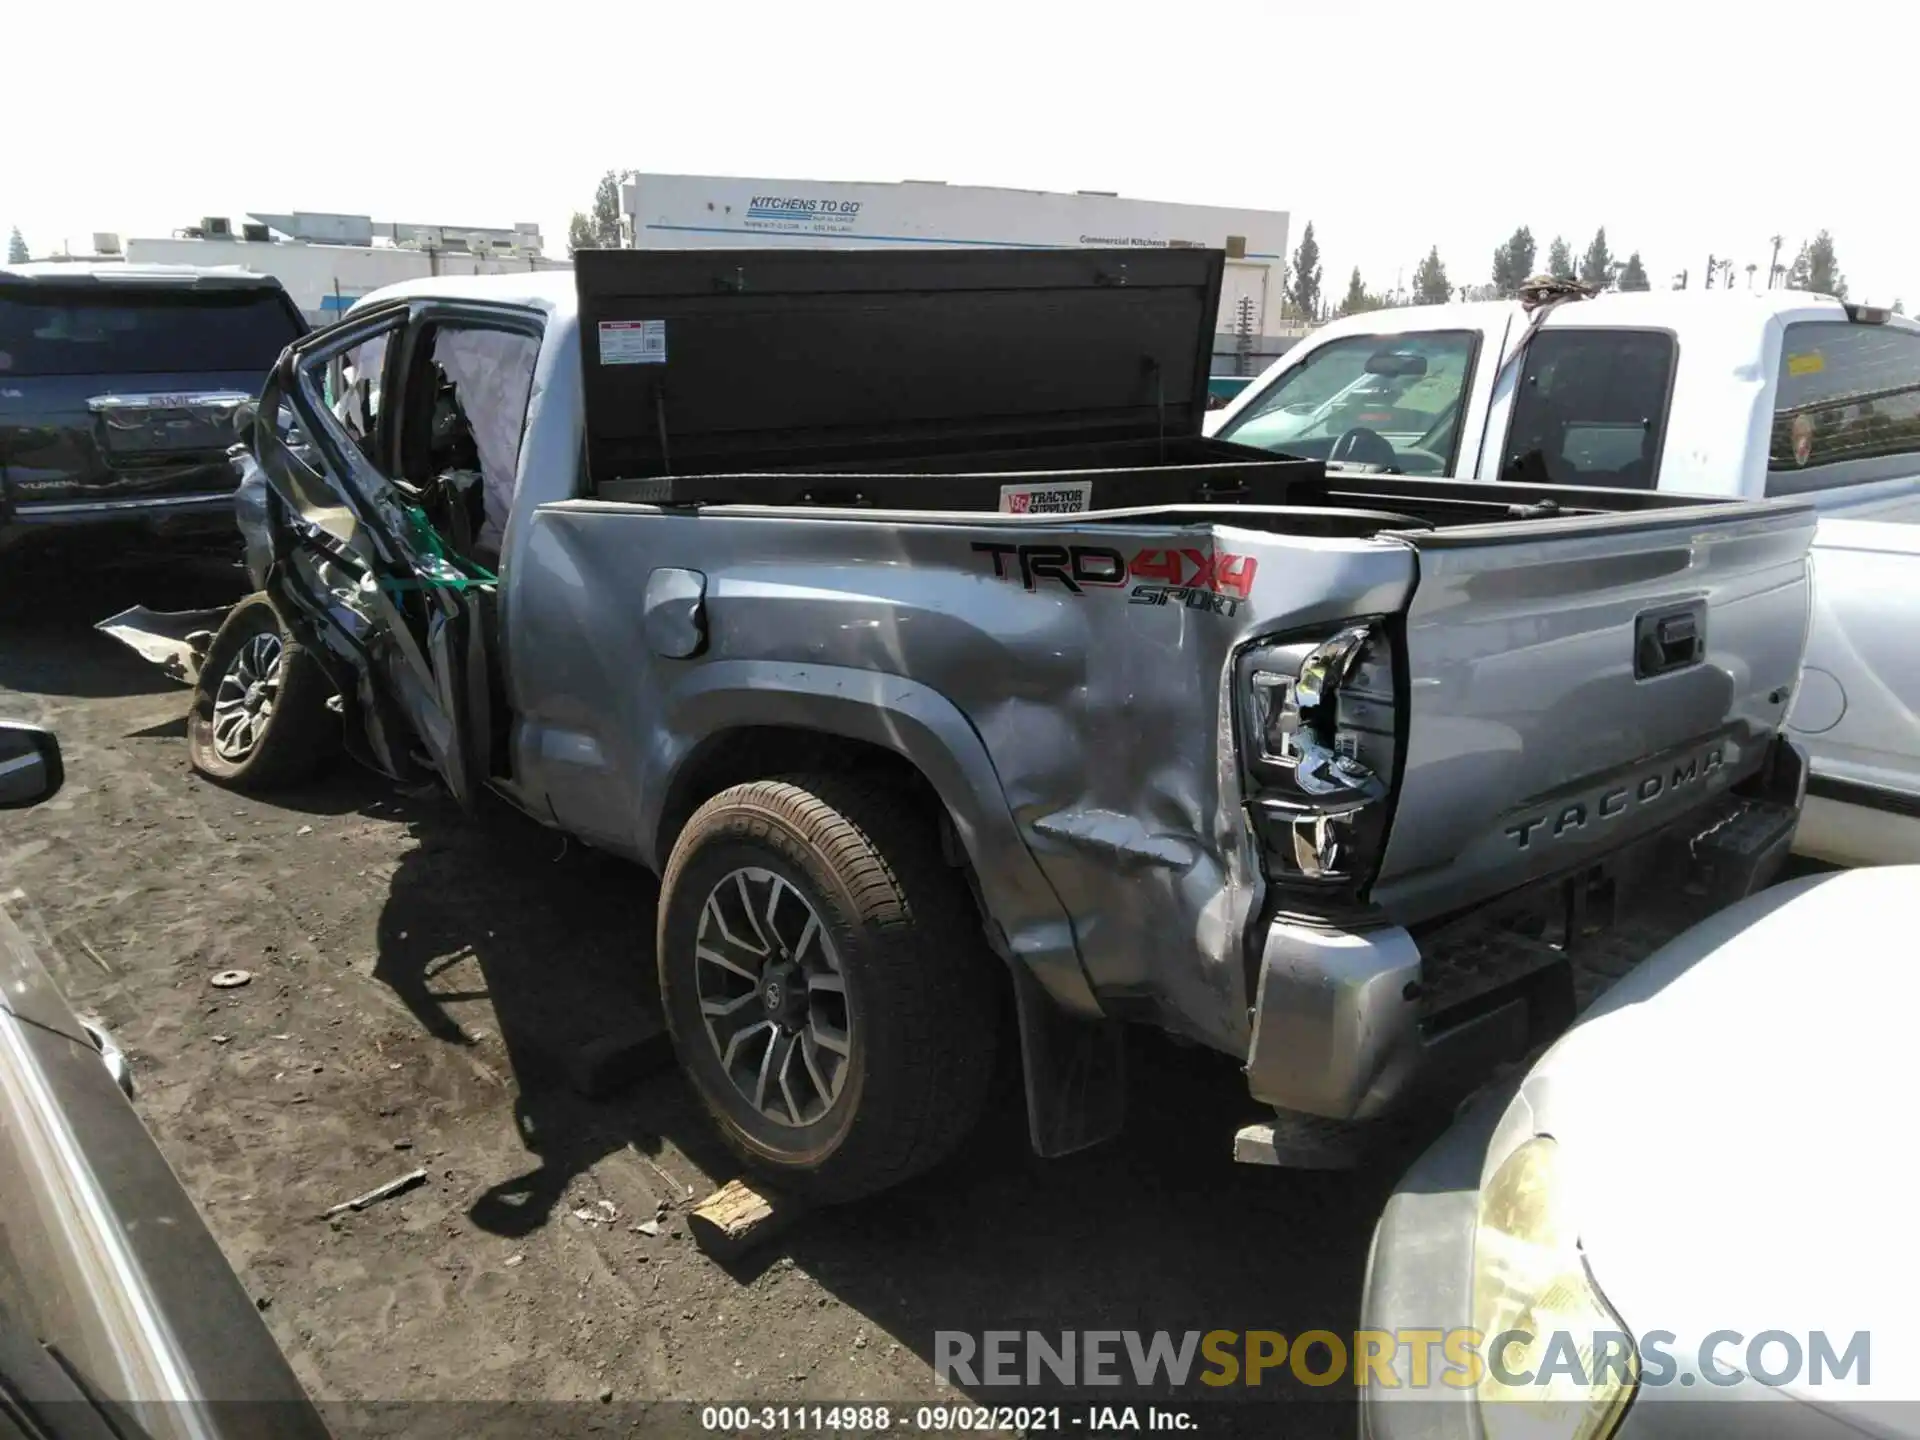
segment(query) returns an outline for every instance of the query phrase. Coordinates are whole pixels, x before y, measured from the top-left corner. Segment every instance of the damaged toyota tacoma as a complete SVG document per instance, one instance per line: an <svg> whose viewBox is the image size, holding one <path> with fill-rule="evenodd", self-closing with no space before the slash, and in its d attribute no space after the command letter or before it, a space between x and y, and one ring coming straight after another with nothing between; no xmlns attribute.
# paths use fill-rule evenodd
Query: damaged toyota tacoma
<svg viewBox="0 0 1920 1440"><path fill-rule="evenodd" d="M255 789L307 775L330 743L402 782L438 777L464 806L493 790L535 818L662 876L655 956L677 1055L734 1150L787 1187L834 1200L882 1190L951 1153L982 1109L1009 1013L1035 1149L1056 1156L1111 1136L1123 1123L1125 1025L1145 1023L1234 1058L1260 1111L1234 1142L1242 1160L1345 1164L1396 1115L1456 1098L1567 1025L1586 996L1687 923L1767 883L1790 847L1805 779L1782 729L1807 637L1812 506L1538 485L1505 487L1340 470L1201 437L1222 257L1214 252L583 252L568 273L423 280L380 292L283 355L253 422L260 594L233 610L199 660L188 742L202 772Z"/></svg>

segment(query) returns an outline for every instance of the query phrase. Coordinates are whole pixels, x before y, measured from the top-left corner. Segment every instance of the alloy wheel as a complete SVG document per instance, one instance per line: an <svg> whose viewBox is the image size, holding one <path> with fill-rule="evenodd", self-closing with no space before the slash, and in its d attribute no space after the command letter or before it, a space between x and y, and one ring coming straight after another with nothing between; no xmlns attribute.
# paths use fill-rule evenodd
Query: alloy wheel
<svg viewBox="0 0 1920 1440"><path fill-rule="evenodd" d="M827 927L810 901L794 885L768 869L748 867L730 871L710 890L701 910L696 946L696 992L706 1033L723 1071L740 1095L766 1120L792 1129L815 1124L827 1115L844 1090L858 1037L840 960Z"/></svg>
<svg viewBox="0 0 1920 1440"><path fill-rule="evenodd" d="M250 756L267 727L279 695L285 647L278 635L262 632L247 638L218 682L213 705L213 742L218 756L231 763L242 763Z"/></svg>

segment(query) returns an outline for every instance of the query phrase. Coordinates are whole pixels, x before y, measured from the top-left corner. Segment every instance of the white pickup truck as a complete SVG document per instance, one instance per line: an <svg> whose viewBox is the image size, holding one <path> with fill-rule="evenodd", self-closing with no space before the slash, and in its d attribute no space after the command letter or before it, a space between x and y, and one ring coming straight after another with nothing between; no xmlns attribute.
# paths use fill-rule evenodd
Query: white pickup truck
<svg viewBox="0 0 1920 1440"><path fill-rule="evenodd" d="M1815 544L1815 607L1806 666L1789 724L1811 757L1812 775L1796 850L1835 864L1920 862L1920 368L1920 327L1902 317L1806 292L1614 292L1530 310L1517 301L1413 307L1346 317L1314 332L1206 423L1207 434L1262 448L1364 468L1503 483L1593 485L1741 498L1809 496L1822 517Z"/></svg>

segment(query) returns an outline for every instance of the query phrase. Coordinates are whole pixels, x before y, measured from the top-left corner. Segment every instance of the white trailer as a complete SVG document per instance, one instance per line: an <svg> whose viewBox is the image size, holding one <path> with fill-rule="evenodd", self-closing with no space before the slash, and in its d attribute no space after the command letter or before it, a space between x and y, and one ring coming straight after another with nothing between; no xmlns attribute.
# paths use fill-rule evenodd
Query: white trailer
<svg viewBox="0 0 1920 1440"><path fill-rule="evenodd" d="M1280 303L1288 238L1288 213L1154 202L1097 192L1060 193L915 181L876 183L640 174L622 186L622 206L635 248L661 249L769 246L874 248L896 246L1053 248L1198 246L1223 250L1228 258L1216 338L1217 355L1272 358L1285 348L1295 331L1281 322Z"/></svg>

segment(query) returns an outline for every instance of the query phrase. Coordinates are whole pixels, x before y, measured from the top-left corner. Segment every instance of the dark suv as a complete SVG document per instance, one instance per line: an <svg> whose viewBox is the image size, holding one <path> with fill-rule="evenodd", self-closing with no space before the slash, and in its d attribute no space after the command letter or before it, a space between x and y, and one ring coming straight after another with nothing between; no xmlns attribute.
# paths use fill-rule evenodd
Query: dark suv
<svg viewBox="0 0 1920 1440"><path fill-rule="evenodd" d="M86 540L88 551L104 557L109 534L205 538L235 536L231 501L236 479L226 457L236 408L251 402L281 349L308 328L277 279L236 269L57 262L0 268L0 554L35 536Z"/></svg>

